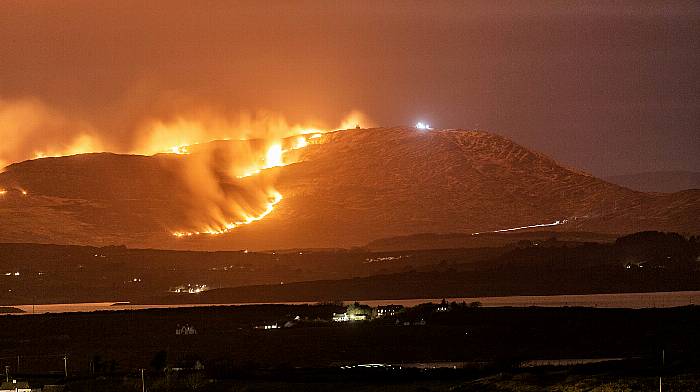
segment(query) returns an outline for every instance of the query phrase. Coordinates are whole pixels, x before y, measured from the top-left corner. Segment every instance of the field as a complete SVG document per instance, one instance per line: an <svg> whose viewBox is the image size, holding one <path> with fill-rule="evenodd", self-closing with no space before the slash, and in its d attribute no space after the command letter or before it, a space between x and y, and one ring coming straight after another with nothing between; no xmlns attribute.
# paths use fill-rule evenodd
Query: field
<svg viewBox="0 0 700 392"><path fill-rule="evenodd" d="M418 306L398 315L366 322L336 323L329 321L331 314L345 309L337 304L319 305L272 305L35 315L7 315L0 317L0 364L21 378L53 377L63 383L64 359L66 355L69 390L127 390L140 387L139 369L144 369L149 390L289 390L290 385L296 390L542 390L592 390L596 386L604 390L652 390L660 374L683 391L683 383L698 386L700 335L700 309L693 307L642 310L577 308L480 308L454 304L449 312L437 312L435 306ZM593 359L620 359L569 367L522 367L530 360ZM197 330L197 335L176 335L177 326L189 325ZM276 323L282 328L269 330L255 328ZM384 365L374 368L356 367L371 363Z"/></svg>

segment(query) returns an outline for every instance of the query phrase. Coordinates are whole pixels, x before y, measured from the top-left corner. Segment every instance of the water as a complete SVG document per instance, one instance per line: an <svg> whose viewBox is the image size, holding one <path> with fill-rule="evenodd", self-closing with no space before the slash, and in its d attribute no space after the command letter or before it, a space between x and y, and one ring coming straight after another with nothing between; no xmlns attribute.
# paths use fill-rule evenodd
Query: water
<svg viewBox="0 0 700 392"><path fill-rule="evenodd" d="M526 307L530 306L551 307L577 306L582 307L617 308L665 308L700 304L700 291L681 291L679 292L661 292L639 293L575 295L535 296L479 297L445 298L450 302L479 302L485 307ZM78 303L64 304L14 305L29 314L104 311L191 307L214 306L250 305L261 303L196 304L133 305L129 304L113 306L115 302L101 302L97 303ZM375 307L381 305L393 304L407 306L413 306L428 302L439 303L443 298L422 298L418 299L388 300L363 300L359 302ZM313 304L317 302L279 302L275 304L287 304L291 305L306 304ZM345 303L350 303L355 301L349 300Z"/></svg>

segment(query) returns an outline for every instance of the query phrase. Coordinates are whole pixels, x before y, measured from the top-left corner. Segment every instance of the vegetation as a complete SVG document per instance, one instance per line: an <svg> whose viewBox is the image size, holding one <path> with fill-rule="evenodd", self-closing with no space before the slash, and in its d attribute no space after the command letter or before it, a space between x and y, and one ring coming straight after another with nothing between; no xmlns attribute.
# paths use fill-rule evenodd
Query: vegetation
<svg viewBox="0 0 700 392"><path fill-rule="evenodd" d="M0 314L7 313L5 314L14 313L23 313L25 312L21 309L16 307L6 307L0 306Z"/></svg>
<svg viewBox="0 0 700 392"><path fill-rule="evenodd" d="M13 271L10 276L0 275L3 286L11 290L0 293L0 302L8 305L22 303L122 301L127 300L139 303L225 303L304 301L319 302L346 300L572 294L696 290L700 289L699 242L697 237L684 237L676 233L644 232L622 237L611 243L591 243L559 240L553 232L546 240L528 239L520 232L512 244L489 248L372 252L364 249L278 253L228 252L187 252L129 249L122 247L95 248L91 247L16 244L0 244L0 270ZM214 288L225 287L194 294L168 293L169 287L190 283Z"/></svg>

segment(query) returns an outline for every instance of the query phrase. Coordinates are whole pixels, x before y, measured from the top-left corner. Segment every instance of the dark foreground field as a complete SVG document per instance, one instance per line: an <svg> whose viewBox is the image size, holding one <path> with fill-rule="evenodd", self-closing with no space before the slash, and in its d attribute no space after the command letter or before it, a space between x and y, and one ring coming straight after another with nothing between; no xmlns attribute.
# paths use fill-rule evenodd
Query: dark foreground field
<svg viewBox="0 0 700 392"><path fill-rule="evenodd" d="M330 390L535 390L658 390L658 376L662 376L667 390L698 390L700 385L700 307L638 310L579 308L485 308L456 306L442 314L429 307L412 308L400 315L367 322L335 323L328 321L332 313L345 309L337 305L296 306L265 305L255 306L195 308L42 315L6 315L0 317L0 367L9 366L10 376L32 380L51 379L74 391L141 390L140 369L144 369L146 386L149 391ZM534 360L588 359L593 358L613 358L622 360L568 367L522 367ZM197 329L197 335L176 335L176 327L187 324ZM287 322L289 327L269 330L254 328L277 323L281 327ZM356 364L381 363L384 367L364 368ZM67 366L68 380L63 380L64 362Z"/></svg>

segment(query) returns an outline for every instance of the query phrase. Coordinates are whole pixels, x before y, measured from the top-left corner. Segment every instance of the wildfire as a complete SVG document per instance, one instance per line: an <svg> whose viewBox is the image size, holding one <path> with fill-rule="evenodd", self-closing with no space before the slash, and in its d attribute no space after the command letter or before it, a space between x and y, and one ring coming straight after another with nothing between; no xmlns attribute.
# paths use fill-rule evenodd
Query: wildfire
<svg viewBox="0 0 700 392"><path fill-rule="evenodd" d="M343 119L340 125L336 130L342 130L354 128L364 126L370 126L371 122L365 114L359 111L353 111Z"/></svg>
<svg viewBox="0 0 700 392"><path fill-rule="evenodd" d="M276 205L281 201L283 197L280 193L275 191L272 194L263 212L257 215L248 215L244 216L244 219L237 221L224 223L221 228L210 228L200 231L191 231L193 232L180 231L172 233L175 237L185 237L204 234L209 235L218 235L227 233L236 228L243 225L247 225L257 221L261 220L271 213Z"/></svg>
<svg viewBox="0 0 700 392"><path fill-rule="evenodd" d="M243 178L248 177L259 174L263 170L275 167L284 166L284 154L287 150L283 150L280 143L275 143L268 147L267 151L263 160L263 164L251 169L249 169L242 174L237 176L237 178Z"/></svg>
<svg viewBox="0 0 700 392"><path fill-rule="evenodd" d="M258 156L258 160L253 162L252 166L242 171L238 168L232 169L232 174L242 173L234 176L240 179L257 175L264 170L294 163L295 155L289 155L291 151L302 149L313 143L318 143L317 139L321 138L324 133L334 131L330 129L326 131L310 127L296 127L286 132L291 132L291 136L268 139L267 147ZM203 229L191 231L179 231L171 233L176 237L187 237L201 235L219 235L227 233L239 226L249 224L261 220L273 211L275 205L281 201L283 197L279 192L274 191L269 198L264 211L257 215L243 215L243 219L231 222L220 223L220 218L211 218L219 222L208 226ZM358 112L345 119L335 131L357 127L365 118ZM185 145L172 148L170 152L186 154L190 152Z"/></svg>
<svg viewBox="0 0 700 392"><path fill-rule="evenodd" d="M287 148L283 148L282 142L275 142L269 146L262 161L262 165L258 165L258 167L246 170L243 174L237 176L237 178L244 178L259 174L266 169L283 166L293 163L288 161L286 155L291 151L303 148L309 145L309 139L316 139L321 137L321 133L304 133L294 138L292 144ZM312 130L310 131L318 132L318 130Z"/></svg>
<svg viewBox="0 0 700 392"><path fill-rule="evenodd" d="M300 136L296 138L295 143L293 149L298 149L306 147L308 144L306 137L302 136Z"/></svg>
<svg viewBox="0 0 700 392"><path fill-rule="evenodd" d="M37 159L49 157L54 157L76 155L80 154L100 151L102 146L97 139L89 135L80 135L73 140L71 144L59 149L51 149L44 151L34 151L34 159Z"/></svg>
<svg viewBox="0 0 700 392"><path fill-rule="evenodd" d="M181 179L190 192L193 210L186 213L202 216L193 216L196 230L172 232L176 238L204 234L214 235L226 233L242 225L247 225L265 218L284 197L274 189L275 176L263 176L235 184L246 192L254 192L259 202L251 206L227 194L229 188L222 185L222 176L229 180L257 175L265 170L295 163L302 155L296 151L321 142L324 133L372 125L370 120L357 110L344 117L337 127L328 126L325 122L312 119L299 123L291 123L282 115L265 111L229 116L203 110L180 115L169 119L149 119L133 130L134 138L126 143L109 144L98 138L99 132L87 125L80 127L80 133L58 143L52 140L22 153L29 157L40 158L106 151L152 156L163 153L190 156L182 159ZM205 155L213 151L230 151L216 143L213 148L198 145L221 140L235 140L230 150L235 152L218 161L218 155ZM0 166L4 166L5 150L0 147ZM215 160L229 166L212 168ZM7 195L13 190L0 189L0 196ZM15 187L23 195L28 197L28 192Z"/></svg>
<svg viewBox="0 0 700 392"><path fill-rule="evenodd" d="M180 155L189 154L189 145L180 145L178 146L174 146L169 149L168 152Z"/></svg>
<svg viewBox="0 0 700 392"><path fill-rule="evenodd" d="M280 166L284 166L283 159L283 152L281 144L274 144L268 148L266 155L265 162L266 164L264 168L268 168Z"/></svg>

